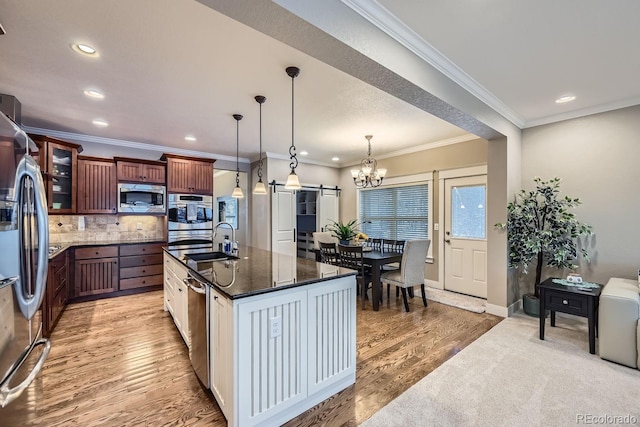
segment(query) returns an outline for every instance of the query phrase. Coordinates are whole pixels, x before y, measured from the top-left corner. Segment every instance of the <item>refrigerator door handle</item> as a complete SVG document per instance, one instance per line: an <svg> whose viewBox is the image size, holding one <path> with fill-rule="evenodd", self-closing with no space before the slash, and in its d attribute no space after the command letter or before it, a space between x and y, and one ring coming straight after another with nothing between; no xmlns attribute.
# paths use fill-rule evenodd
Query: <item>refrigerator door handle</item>
<svg viewBox="0 0 640 427"><path fill-rule="evenodd" d="M51 344L49 340L42 338L35 342L21 362L5 380L0 388L0 407L4 408L10 403L20 396L23 391L29 386L41 370L50 351ZM11 380L16 374L21 364L26 360L36 346L44 345L43 351L38 360L29 374L20 384L12 388L8 387Z"/></svg>
<svg viewBox="0 0 640 427"><path fill-rule="evenodd" d="M48 265L48 252L49 242L47 205L44 185L38 164L30 155L26 154L18 164L15 180L16 197L17 207L16 211L20 243L20 263L25 263L23 248L28 242L23 241L25 237L23 227L24 218L23 214L25 193L25 179L30 178L34 184L34 205L36 214L38 230L38 260L35 284L33 295L30 295L25 286L16 286L16 298L21 311L26 319L31 320L38 310L42 302L46 288Z"/></svg>

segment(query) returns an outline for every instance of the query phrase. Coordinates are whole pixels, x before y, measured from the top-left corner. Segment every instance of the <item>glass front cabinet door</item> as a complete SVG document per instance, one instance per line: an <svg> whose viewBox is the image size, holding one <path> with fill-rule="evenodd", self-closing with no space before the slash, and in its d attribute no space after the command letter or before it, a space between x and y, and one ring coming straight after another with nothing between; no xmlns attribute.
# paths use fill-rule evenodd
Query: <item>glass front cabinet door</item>
<svg viewBox="0 0 640 427"><path fill-rule="evenodd" d="M30 135L47 154L40 162L47 188L47 196L48 210L50 214L74 214L77 210L76 204L77 180L77 154L82 151L82 146L48 137L36 135Z"/></svg>

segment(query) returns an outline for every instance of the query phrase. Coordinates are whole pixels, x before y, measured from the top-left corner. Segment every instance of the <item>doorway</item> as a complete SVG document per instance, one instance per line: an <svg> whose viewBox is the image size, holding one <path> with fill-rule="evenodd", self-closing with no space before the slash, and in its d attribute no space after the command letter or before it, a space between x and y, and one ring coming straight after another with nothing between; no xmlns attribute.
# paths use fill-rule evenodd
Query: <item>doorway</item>
<svg viewBox="0 0 640 427"><path fill-rule="evenodd" d="M487 190L487 174L474 176L452 178L444 179L444 289L482 298L487 298L487 217L486 212Z"/></svg>

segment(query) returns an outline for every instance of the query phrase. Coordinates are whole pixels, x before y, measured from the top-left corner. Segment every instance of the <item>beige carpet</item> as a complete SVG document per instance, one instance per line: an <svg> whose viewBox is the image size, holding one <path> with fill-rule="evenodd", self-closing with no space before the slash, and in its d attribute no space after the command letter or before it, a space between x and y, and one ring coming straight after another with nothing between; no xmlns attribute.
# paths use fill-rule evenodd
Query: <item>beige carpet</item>
<svg viewBox="0 0 640 427"><path fill-rule="evenodd" d="M483 313L486 309L486 300L466 295L425 286L425 292L427 299L441 303L477 313ZM420 290L416 290L416 295L419 295Z"/></svg>
<svg viewBox="0 0 640 427"><path fill-rule="evenodd" d="M521 314L504 320L363 423L364 427L387 426L567 426L586 424L627 425L640 424L640 371L603 360L596 355L589 355L586 319L559 314L555 328L547 327L544 341L539 340L538 320Z"/></svg>

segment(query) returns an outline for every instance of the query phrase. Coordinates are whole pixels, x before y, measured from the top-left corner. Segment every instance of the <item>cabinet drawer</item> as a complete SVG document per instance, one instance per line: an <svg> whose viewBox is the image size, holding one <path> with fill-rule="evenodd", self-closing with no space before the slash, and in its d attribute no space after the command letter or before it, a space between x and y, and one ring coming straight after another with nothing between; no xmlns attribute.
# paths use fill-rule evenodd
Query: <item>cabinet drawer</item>
<svg viewBox="0 0 640 427"><path fill-rule="evenodd" d="M89 247L79 248L75 249L75 260L86 259L100 258L117 257L118 255L118 246L96 246L94 247Z"/></svg>
<svg viewBox="0 0 640 427"><path fill-rule="evenodd" d="M155 285L161 285L163 282L163 277L162 273L157 275L138 277L120 280L120 290L124 290L137 288Z"/></svg>
<svg viewBox="0 0 640 427"><path fill-rule="evenodd" d="M145 266L122 268L121 266L120 273L120 279L126 279L136 277L158 275L163 273L163 268L162 264L157 264L155 265Z"/></svg>
<svg viewBox="0 0 640 427"><path fill-rule="evenodd" d="M162 265L162 254L153 254L151 255L146 255L121 257L120 262L120 267L139 267L153 265L157 264L158 265Z"/></svg>
<svg viewBox="0 0 640 427"><path fill-rule="evenodd" d="M545 309L581 316L588 316L588 301L589 297L585 295L585 296L555 292L549 292L545 293Z"/></svg>
<svg viewBox="0 0 640 427"><path fill-rule="evenodd" d="M149 254L162 254L162 247L166 244L162 243L155 243L151 244L142 244L120 245L120 256L133 256Z"/></svg>

